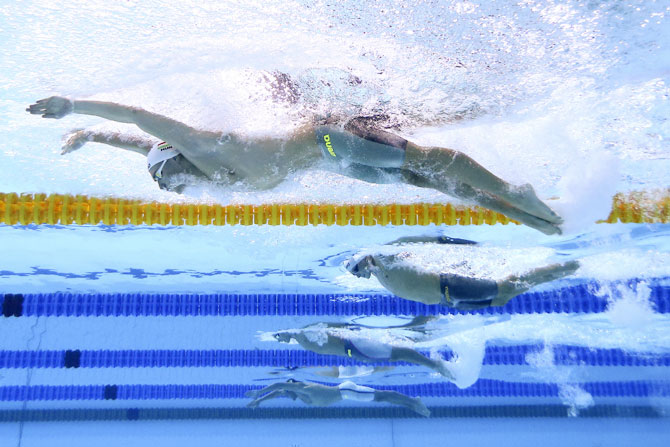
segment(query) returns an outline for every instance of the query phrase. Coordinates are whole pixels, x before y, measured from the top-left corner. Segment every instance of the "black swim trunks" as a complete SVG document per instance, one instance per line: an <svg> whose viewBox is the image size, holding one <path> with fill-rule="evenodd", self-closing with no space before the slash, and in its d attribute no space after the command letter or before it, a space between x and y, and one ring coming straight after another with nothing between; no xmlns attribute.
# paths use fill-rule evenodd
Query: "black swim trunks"
<svg viewBox="0 0 670 447"><path fill-rule="evenodd" d="M463 310L472 310L490 306L493 300L498 294L498 286L496 282L492 280L471 278L448 273L440 275L440 288L442 296L441 304Z"/></svg>

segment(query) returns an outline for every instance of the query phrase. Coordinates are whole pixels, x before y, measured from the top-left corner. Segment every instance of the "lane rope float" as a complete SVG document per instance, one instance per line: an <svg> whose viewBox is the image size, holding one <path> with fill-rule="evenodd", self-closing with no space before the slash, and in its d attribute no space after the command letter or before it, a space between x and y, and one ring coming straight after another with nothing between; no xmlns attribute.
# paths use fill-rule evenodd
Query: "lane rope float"
<svg viewBox="0 0 670 447"><path fill-rule="evenodd" d="M376 419L419 418L420 416L408 409L401 407L306 407L265 407L255 408L213 407L179 408L171 407L149 408L92 408L0 410L0 423L33 422L98 421L196 420L285 419L355 419L372 418ZM536 404L532 405L493 405L429 406L432 418L545 418L575 418L569 406L556 404ZM607 404L592 406L579 411L579 418L646 418L655 419L667 417L661 407L638 405L615 405Z"/></svg>
<svg viewBox="0 0 670 447"><path fill-rule="evenodd" d="M0 402L43 401L118 400L211 399L244 399L247 391L262 389L262 386L235 384L176 384L162 385L130 384L124 385L110 384L106 385L28 385L0 386ZM467 398L496 397L559 397L561 391L559 385L551 383L508 382L490 379L480 379L473 385L463 390L451 383L441 382L406 385L396 385L374 386L376 389L394 391L410 396L429 397L456 397ZM670 381L653 381L595 382L580 383L579 386L594 397L617 397L658 398L670 396Z"/></svg>
<svg viewBox="0 0 670 447"><path fill-rule="evenodd" d="M113 198L97 198L80 195L0 193L0 224L15 225L43 224L56 225L176 225L294 225L301 226L322 224L343 226L402 225L487 225L517 223L501 214L482 207L447 204L357 204L353 205L315 204L217 205L199 204L172 204ZM614 197L611 213L600 223L670 223L670 192L666 191L660 194L640 192L618 194Z"/></svg>
<svg viewBox="0 0 670 447"><path fill-rule="evenodd" d="M185 294L151 293L0 293L0 318L32 317L137 316L307 316L334 315L344 316L361 315L427 315L470 314L496 315L503 314L596 313L605 312L609 305L608 300L597 293L598 283L584 283L551 290L524 293L516 297L503 306L464 311L444 306L423 304L386 294L350 294L326 293L304 294L276 293L215 293L207 294L189 293ZM620 283L631 289L643 282L649 285L649 301L656 313L664 314L670 313L670 287L667 283L668 278L626 280Z"/></svg>
<svg viewBox="0 0 670 447"><path fill-rule="evenodd" d="M347 366L416 366L405 362L376 361L372 362L363 362L350 357L320 354L299 349L284 349L262 350L258 349L190 350L72 350L18 351L0 350L0 369L51 368L148 368L249 367L293 368ZM528 365L528 355L539 353L546 349L551 351L555 365L565 365L623 367L670 367L670 355L650 352L638 353L628 352L622 349L589 348L580 346L535 344L531 345L487 346L483 360L483 365L507 366L514 365ZM448 362L453 359L454 353L449 350L442 350L439 355ZM422 352L425 356L430 353Z"/></svg>

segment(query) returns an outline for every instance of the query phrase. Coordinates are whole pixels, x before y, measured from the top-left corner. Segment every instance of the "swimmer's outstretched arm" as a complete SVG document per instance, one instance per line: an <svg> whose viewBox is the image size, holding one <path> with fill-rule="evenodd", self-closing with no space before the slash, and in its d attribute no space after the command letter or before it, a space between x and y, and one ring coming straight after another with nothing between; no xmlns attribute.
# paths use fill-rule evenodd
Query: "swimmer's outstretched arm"
<svg viewBox="0 0 670 447"><path fill-rule="evenodd" d="M289 390L293 391L304 388L305 386L304 382L292 381L286 382L278 382L270 385L258 390L251 390L246 392L244 396L252 398L257 398L267 393L271 393L277 391L284 391Z"/></svg>
<svg viewBox="0 0 670 447"><path fill-rule="evenodd" d="M117 132L109 132L84 129L74 131L65 136L61 154L63 155L79 149L89 142L105 144L115 147L139 153L146 156L157 141L132 134L121 134Z"/></svg>
<svg viewBox="0 0 670 447"><path fill-rule="evenodd" d="M260 390L247 392L246 396L256 398L249 405L257 405L264 400L283 396L287 396L295 399L297 398L308 404L320 406L325 406L343 400L338 386L328 386L310 382L290 381L273 384ZM264 397L258 397L266 393Z"/></svg>
<svg viewBox="0 0 670 447"><path fill-rule="evenodd" d="M206 175L213 177L218 173L222 166L226 166L225 155L215 149L222 136L220 133L198 130L173 119L135 107L108 102L81 100L72 100L62 97L55 96L37 101L26 109L29 113L40 115L44 118L50 118L59 119L72 113L97 116L118 122L134 124L147 133L161 140L170 142L178 151Z"/></svg>

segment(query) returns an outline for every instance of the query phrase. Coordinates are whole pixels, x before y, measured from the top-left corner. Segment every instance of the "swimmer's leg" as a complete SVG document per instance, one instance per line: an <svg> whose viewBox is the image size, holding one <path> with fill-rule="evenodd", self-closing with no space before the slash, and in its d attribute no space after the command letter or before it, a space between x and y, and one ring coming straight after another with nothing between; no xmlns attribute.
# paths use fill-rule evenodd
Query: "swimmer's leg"
<svg viewBox="0 0 670 447"><path fill-rule="evenodd" d="M404 177L406 182L416 186L423 187L433 188L469 201L472 201L482 206L503 214L510 218L518 221L537 230L549 235L554 234L561 234L561 229L555 224L527 213L492 195L474 188L467 184L457 183L436 182L434 178L429 178L410 172L405 172Z"/></svg>
<svg viewBox="0 0 670 447"><path fill-rule="evenodd" d="M435 360L425 356L417 351L407 348L393 347L391 353L390 361L404 361L420 365L425 366L439 373L450 381L454 379L453 374L448 370L446 362L442 360Z"/></svg>
<svg viewBox="0 0 670 447"><path fill-rule="evenodd" d="M412 398L403 394L393 391L376 390L374 394L374 401L381 402L385 402L406 407L419 414L425 417L430 417L430 411L419 398Z"/></svg>
<svg viewBox="0 0 670 447"><path fill-rule="evenodd" d="M488 193L497 197L517 208L529 214L554 224L562 224L562 219L537 197L531 185L514 186L497 177L470 157L460 152L445 148L424 148L409 142L406 147L406 156L403 168L430 179L435 189L442 182L452 179Z"/></svg>
<svg viewBox="0 0 670 447"><path fill-rule="evenodd" d="M498 281L498 296L492 301L491 305L496 306L504 305L512 298L538 285L556 280L570 275L577 271L580 265L577 261L570 261L562 264L555 264L535 269L527 273L520 275L513 275L508 277L501 281Z"/></svg>

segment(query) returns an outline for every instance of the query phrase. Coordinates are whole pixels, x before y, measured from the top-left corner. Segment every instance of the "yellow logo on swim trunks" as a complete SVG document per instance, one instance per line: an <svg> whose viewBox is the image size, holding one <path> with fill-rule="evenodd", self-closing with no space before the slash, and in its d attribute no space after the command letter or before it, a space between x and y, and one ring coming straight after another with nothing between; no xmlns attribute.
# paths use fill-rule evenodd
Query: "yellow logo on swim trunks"
<svg viewBox="0 0 670 447"><path fill-rule="evenodd" d="M333 149L329 134L325 134L323 138L327 149L331 156L336 157L336 155Z"/></svg>
<svg viewBox="0 0 670 447"><path fill-rule="evenodd" d="M347 349L347 353L349 357L352 357L352 353L351 349Z"/></svg>

